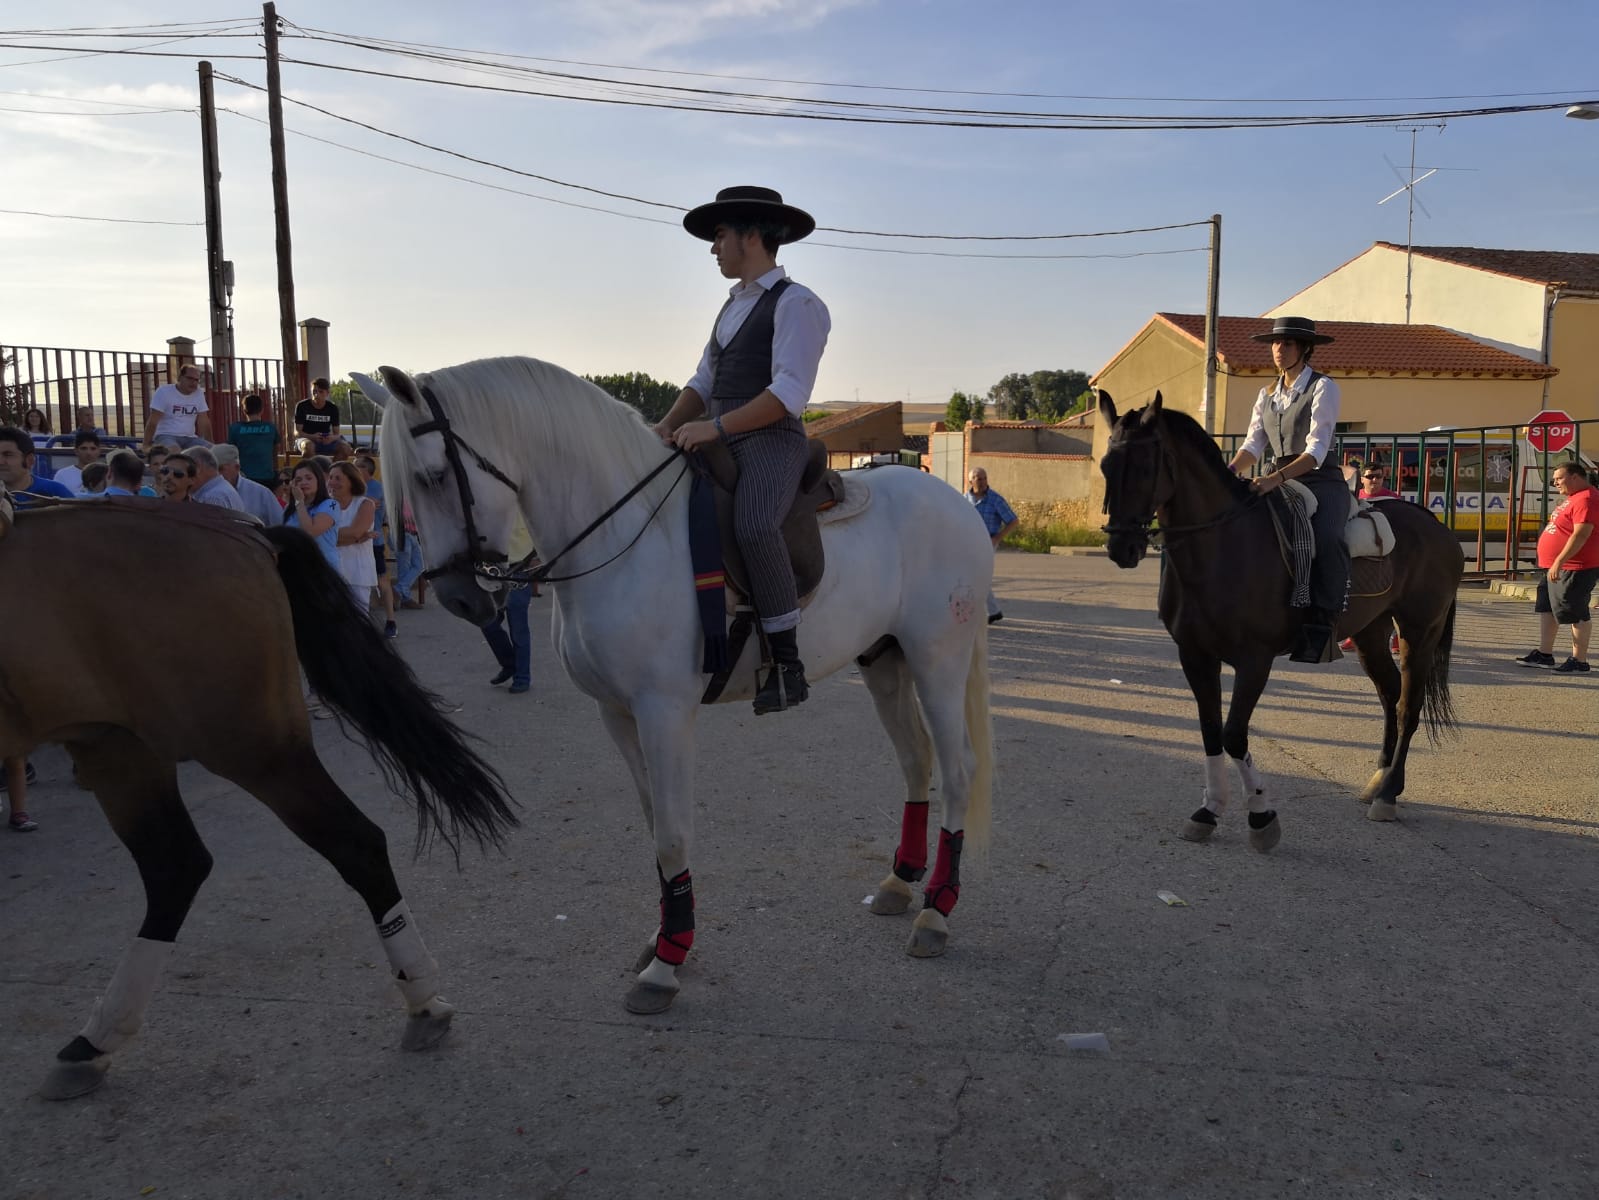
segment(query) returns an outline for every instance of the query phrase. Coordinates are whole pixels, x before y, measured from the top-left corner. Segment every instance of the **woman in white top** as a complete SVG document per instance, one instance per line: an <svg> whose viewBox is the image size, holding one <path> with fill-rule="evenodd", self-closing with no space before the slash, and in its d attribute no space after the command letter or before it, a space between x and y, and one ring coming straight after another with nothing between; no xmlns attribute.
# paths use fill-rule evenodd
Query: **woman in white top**
<svg viewBox="0 0 1599 1200"><path fill-rule="evenodd" d="M375 504L365 497L366 485L358 470L350 462L337 462L328 470L328 492L334 503L339 570L350 587L353 602L363 614L369 610L372 592L377 586L376 566L370 543L374 535Z"/></svg>

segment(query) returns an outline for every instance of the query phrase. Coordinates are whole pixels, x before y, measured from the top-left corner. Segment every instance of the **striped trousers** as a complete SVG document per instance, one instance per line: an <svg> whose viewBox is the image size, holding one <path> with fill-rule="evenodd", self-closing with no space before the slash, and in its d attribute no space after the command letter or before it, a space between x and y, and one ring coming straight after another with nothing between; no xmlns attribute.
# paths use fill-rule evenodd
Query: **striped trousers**
<svg viewBox="0 0 1599 1200"><path fill-rule="evenodd" d="M727 444L739 468L739 479L734 495L734 532L747 569L755 608L767 633L793 629L799 624L800 616L795 578L781 527L795 501L807 457L807 438L802 431L780 428L766 428L730 438Z"/></svg>

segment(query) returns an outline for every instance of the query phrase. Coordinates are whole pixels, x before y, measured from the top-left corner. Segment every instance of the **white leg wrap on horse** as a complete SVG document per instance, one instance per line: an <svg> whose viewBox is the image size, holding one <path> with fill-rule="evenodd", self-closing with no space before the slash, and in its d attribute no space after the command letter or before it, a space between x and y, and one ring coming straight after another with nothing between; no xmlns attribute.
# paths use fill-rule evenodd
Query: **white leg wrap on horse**
<svg viewBox="0 0 1599 1200"><path fill-rule="evenodd" d="M1230 798L1229 785L1224 755L1207 755L1205 760L1206 784L1204 806L1219 817L1224 813Z"/></svg>
<svg viewBox="0 0 1599 1200"><path fill-rule="evenodd" d="M427 950L406 902L402 900L389 911L377 927L384 950L395 973L396 985L406 1002L409 1011L414 1015L428 1010L430 1001L436 998L439 985L439 972L437 964Z"/></svg>
<svg viewBox="0 0 1599 1200"><path fill-rule="evenodd" d="M1247 753L1243 758L1232 760L1238 772L1241 785L1247 799L1250 812L1265 812L1269 806L1266 799L1264 780L1255 767L1251 753Z"/></svg>
<svg viewBox="0 0 1599 1200"><path fill-rule="evenodd" d="M80 1034L100 1051L108 1053L118 1049L135 1035L141 1026L143 1016L174 948L174 943L137 938L121 960L104 995L96 1001L92 1014Z"/></svg>
<svg viewBox="0 0 1599 1200"><path fill-rule="evenodd" d="M638 976L638 981L676 991L680 985L676 979L675 968L658 957L654 957Z"/></svg>

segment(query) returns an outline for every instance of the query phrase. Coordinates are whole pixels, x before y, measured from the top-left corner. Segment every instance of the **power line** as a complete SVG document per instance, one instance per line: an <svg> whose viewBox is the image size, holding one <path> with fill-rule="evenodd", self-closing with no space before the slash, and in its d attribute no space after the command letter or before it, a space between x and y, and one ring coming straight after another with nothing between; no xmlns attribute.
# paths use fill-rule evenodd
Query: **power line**
<svg viewBox="0 0 1599 1200"><path fill-rule="evenodd" d="M1237 118L1143 115L1100 116L1093 114L1021 114L1041 118L1033 120L1001 120L978 110L970 110L971 120L917 119L901 116L873 116L860 113L824 112L718 107L701 103L679 103L658 99L629 99L500 86L283 57L283 62L331 71L488 92L622 106L832 122L898 126L1082 132L1089 131L1183 131L1383 124L1404 120L1462 120L1467 118L1549 111L1568 107L1572 99L1546 103L1413 113L1386 113L1264 116ZM839 106L852 102L802 100L788 97L757 97L766 100ZM968 111L925 109L920 112ZM907 106L875 106L888 109Z"/></svg>
<svg viewBox="0 0 1599 1200"><path fill-rule="evenodd" d="M1430 96L1250 98L1072 94L978 90L795 79L614 64L482 50L345 33L286 22L308 40L348 39L350 44L365 44L374 49L393 47L468 55L480 55L560 65L696 78L723 79L745 82L936 95L959 95L1023 99L1053 99L1107 102L1131 102L1253 104L1391 103L1534 98L1572 95L1574 90L1479 94L1451 94ZM1586 94L1594 94L1598 89L1585 89ZM496 65L483 58L484 65Z"/></svg>
<svg viewBox="0 0 1599 1200"><path fill-rule="evenodd" d="M193 113L198 111L194 108L167 108L139 109L115 112L88 112L72 110L45 110L6 106L0 106L0 112L8 112L37 115L87 117L99 119L110 117L175 113Z"/></svg>
<svg viewBox="0 0 1599 1200"><path fill-rule="evenodd" d="M23 215L45 218L112 223L124 223L186 227L203 225L204 221L178 221L108 217L67 214L0 208L0 214Z"/></svg>
<svg viewBox="0 0 1599 1200"><path fill-rule="evenodd" d="M328 117L421 148L500 171L579 191L680 213L687 211L686 207L557 179L436 145L365 122L286 95L285 101ZM1147 227L1092 232L1016 235L966 234L956 235L874 231L818 226L817 231L855 236L956 241L1043 241L1125 236L1202 226L1209 222L1194 221ZM215 78L256 91L263 90L260 86L217 71ZM429 172L472 183L477 181L441 172ZM1062 255L1041 257L1112 257L1108 255L1078 256ZM383 159L404 166L416 166L401 160ZM828 243L816 243L847 249L860 248ZM329 143L359 153L369 153L335 143ZM516 192L537 199L550 199L529 193ZM591 209L621 216L608 209ZM1185 253L1189 251L1163 251L1153 253Z"/></svg>

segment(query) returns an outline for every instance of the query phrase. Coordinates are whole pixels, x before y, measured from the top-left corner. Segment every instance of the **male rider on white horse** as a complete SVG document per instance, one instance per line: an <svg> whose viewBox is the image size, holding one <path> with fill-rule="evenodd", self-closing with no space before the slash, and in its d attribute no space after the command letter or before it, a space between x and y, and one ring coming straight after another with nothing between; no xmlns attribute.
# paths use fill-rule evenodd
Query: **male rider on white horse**
<svg viewBox="0 0 1599 1200"><path fill-rule="evenodd" d="M1271 471L1252 482L1257 494L1269 493L1287 480L1297 479L1313 492L1318 506L1312 521L1315 545L1310 584L1310 605L1291 657L1294 662L1322 662L1335 624L1346 603L1349 577L1349 556L1343 533L1349 513L1348 485L1332 451L1341 398L1337 382L1309 366L1314 347L1334 341L1332 336L1318 333L1313 319L1279 316L1270 332L1253 335L1255 341L1269 341L1279 375L1274 387L1260 389L1244 442L1229 464L1235 473L1247 469L1271 449Z"/></svg>
<svg viewBox="0 0 1599 1200"><path fill-rule="evenodd" d="M753 700L756 714L779 711L802 702L809 694L795 639L800 616L796 584L781 526L795 500L807 456L806 436L800 416L810 397L830 329L829 310L812 291L790 280L774 259L779 246L807 237L816 227L810 215L783 202L780 193L756 186L722 188L715 201L689 211L682 222L689 233L708 242L724 277L739 281L719 314L695 374L656 429L663 440L689 451L724 438L740 470L734 498L735 533L748 570L754 605L771 650L773 668Z"/></svg>

